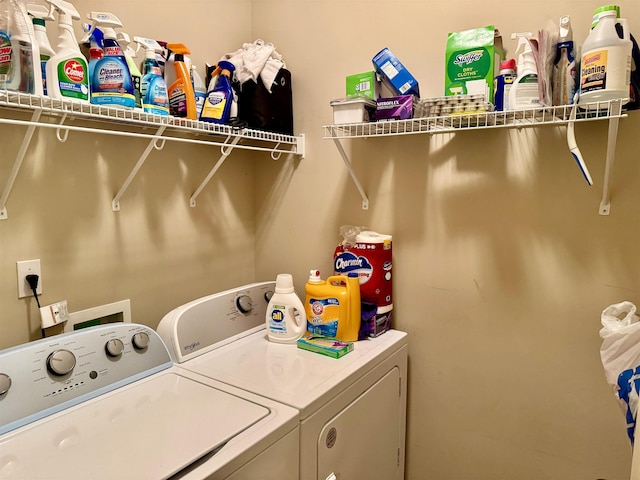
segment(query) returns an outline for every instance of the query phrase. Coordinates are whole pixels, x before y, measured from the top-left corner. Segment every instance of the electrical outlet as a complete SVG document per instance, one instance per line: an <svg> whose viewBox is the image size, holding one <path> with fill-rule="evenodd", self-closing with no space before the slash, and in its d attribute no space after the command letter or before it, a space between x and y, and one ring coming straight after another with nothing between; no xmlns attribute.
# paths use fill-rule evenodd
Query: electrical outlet
<svg viewBox="0 0 640 480"><path fill-rule="evenodd" d="M67 321L69 317L68 309L66 300L40 308L41 320L41 325L43 329L51 327Z"/></svg>
<svg viewBox="0 0 640 480"><path fill-rule="evenodd" d="M43 292L42 283L43 285L42 279L40 259L33 259L35 260L17 261L18 298L21 298L33 296L33 293L29 284L26 280L27 275L35 274L39 276L38 285L36 291L39 296Z"/></svg>

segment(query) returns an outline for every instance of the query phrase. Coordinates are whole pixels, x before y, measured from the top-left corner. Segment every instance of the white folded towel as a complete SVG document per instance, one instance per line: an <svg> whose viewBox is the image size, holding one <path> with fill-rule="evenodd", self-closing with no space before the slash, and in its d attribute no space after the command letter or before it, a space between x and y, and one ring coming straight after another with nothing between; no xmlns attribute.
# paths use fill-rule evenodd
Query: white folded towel
<svg viewBox="0 0 640 480"><path fill-rule="evenodd" d="M237 80L242 84L250 79L256 81L259 77L269 92L271 92L272 86L279 70L285 66L282 56L276 51L274 45L270 43L265 43L263 40L259 39L252 43L245 43L242 48L230 53L225 54L221 59L233 63L236 69L235 71Z"/></svg>

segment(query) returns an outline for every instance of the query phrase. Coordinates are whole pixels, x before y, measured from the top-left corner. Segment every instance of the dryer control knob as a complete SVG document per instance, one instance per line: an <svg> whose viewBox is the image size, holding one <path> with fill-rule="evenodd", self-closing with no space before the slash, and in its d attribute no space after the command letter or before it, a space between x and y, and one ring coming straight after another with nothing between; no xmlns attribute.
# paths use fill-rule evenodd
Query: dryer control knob
<svg viewBox="0 0 640 480"><path fill-rule="evenodd" d="M132 338L133 347L139 350L143 350L147 348L149 344L150 339L148 334L144 332L140 332L135 334Z"/></svg>
<svg viewBox="0 0 640 480"><path fill-rule="evenodd" d="M7 393L11 386L11 378L8 374L0 373L0 396L1 396Z"/></svg>
<svg viewBox="0 0 640 480"><path fill-rule="evenodd" d="M52 352L48 357L46 362L48 370L53 374L59 376L63 376L69 374L74 368L76 364L76 357L71 351L62 349Z"/></svg>
<svg viewBox="0 0 640 480"><path fill-rule="evenodd" d="M108 356L116 358L121 356L124 349L124 343L119 339L110 339L105 345L105 350Z"/></svg>
<svg viewBox="0 0 640 480"><path fill-rule="evenodd" d="M240 295L236 300L236 305L238 309L241 313L248 313L252 311L253 307L252 301L249 295Z"/></svg>

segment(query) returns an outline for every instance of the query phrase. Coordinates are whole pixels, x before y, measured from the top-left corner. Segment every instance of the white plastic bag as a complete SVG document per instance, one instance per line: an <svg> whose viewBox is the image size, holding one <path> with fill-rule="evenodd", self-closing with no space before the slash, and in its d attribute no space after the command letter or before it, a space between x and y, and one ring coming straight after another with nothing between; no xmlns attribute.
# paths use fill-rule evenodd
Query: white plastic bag
<svg viewBox="0 0 640 480"><path fill-rule="evenodd" d="M639 318L636 314L636 307L632 302L626 301L609 306L603 311L601 317L602 328L599 333L603 340L600 351L601 358L607 381L612 388L615 396L626 417L628 435L633 445L640 386L640 327Z"/></svg>

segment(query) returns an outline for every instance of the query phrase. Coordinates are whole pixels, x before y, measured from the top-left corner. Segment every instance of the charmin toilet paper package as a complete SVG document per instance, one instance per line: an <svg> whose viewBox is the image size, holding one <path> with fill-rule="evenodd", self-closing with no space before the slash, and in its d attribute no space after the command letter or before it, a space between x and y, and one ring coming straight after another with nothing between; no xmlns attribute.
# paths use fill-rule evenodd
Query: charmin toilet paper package
<svg viewBox="0 0 640 480"><path fill-rule="evenodd" d="M376 337L391 328L393 304L392 297L392 236L378 233L361 227L346 226L341 228L343 240L336 248L334 254L334 270L336 275L346 275L351 272L356 272L359 278L362 307L362 317L359 338Z"/></svg>

